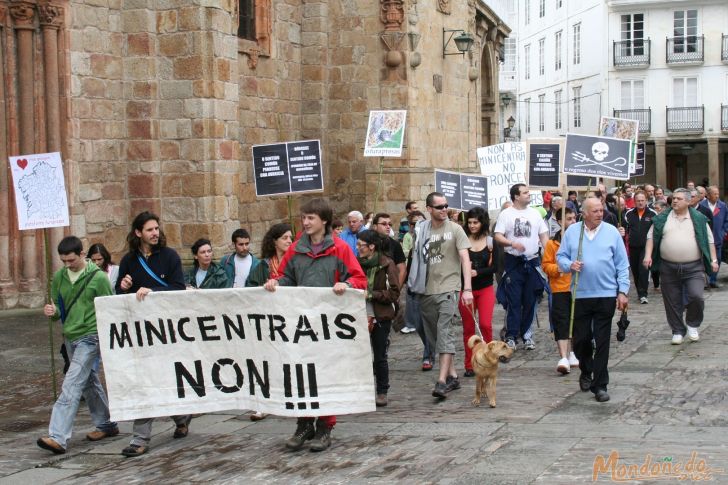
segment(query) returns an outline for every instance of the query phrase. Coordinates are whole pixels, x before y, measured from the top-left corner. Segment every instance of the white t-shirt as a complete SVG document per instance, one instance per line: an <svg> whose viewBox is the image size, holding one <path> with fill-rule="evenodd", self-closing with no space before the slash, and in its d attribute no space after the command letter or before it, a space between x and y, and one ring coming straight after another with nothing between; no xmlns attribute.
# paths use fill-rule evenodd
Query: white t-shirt
<svg viewBox="0 0 728 485"><path fill-rule="evenodd" d="M548 228L544 220L536 210L530 207L520 210L513 207L509 207L500 213L497 220L494 232L503 234L505 238L512 242L518 242L524 245L525 251L522 253L510 246L504 248L505 252L512 255L517 256L525 255L529 259L537 255L539 248L540 239L539 234L548 233Z"/></svg>
<svg viewBox="0 0 728 485"><path fill-rule="evenodd" d="M252 257L250 254L244 258L242 258L236 254L234 257L235 270L234 287L239 288L245 287L245 283L249 275L252 263Z"/></svg>
<svg viewBox="0 0 728 485"><path fill-rule="evenodd" d="M195 276L196 280L196 285L198 289L201 286L205 279L207 274L207 270L203 270L199 268L198 268Z"/></svg>

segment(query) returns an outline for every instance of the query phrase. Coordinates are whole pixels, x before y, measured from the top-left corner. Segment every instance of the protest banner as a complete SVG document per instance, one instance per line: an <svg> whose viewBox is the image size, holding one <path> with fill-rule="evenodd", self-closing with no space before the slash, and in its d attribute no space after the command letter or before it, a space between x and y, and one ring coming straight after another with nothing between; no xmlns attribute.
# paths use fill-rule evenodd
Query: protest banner
<svg viewBox="0 0 728 485"><path fill-rule="evenodd" d="M112 420L121 421L147 417L192 414L238 409L250 409L282 416L312 416L360 413L375 411L372 358L363 291L349 289L342 295L335 295L331 288L299 288L280 287L273 293L260 288L243 288L216 290L153 292L139 303L134 295L119 295L95 299L98 330Z"/></svg>
<svg viewBox="0 0 728 485"><path fill-rule="evenodd" d="M462 210L469 210L475 207L481 207L488 211L487 179L485 176L473 174L463 174L455 172L435 169L435 190L443 194L447 199L450 208Z"/></svg>
<svg viewBox="0 0 728 485"><path fill-rule="evenodd" d="M601 116L598 135L608 137L630 140L631 144L629 162L629 170L630 174L634 173L636 161L636 145L638 141L639 127L639 120Z"/></svg>
<svg viewBox="0 0 728 485"><path fill-rule="evenodd" d="M407 110L375 110L370 112L365 143L364 157L401 157L405 131Z"/></svg>
<svg viewBox="0 0 728 485"><path fill-rule="evenodd" d="M14 189L19 229L24 230L69 226L69 212L61 157L59 152L9 157Z"/></svg>
<svg viewBox="0 0 728 485"><path fill-rule="evenodd" d="M487 177L488 203L488 210L499 210L503 203L510 200L509 190L511 186L520 183L526 184L526 157L525 142L510 142L490 146L477 148L476 152L481 173ZM531 196L531 205L542 205L543 199L540 191L532 191Z"/></svg>
<svg viewBox="0 0 728 485"><path fill-rule="evenodd" d="M629 179L629 159L631 155L631 142L623 139L595 136L573 134L569 133L566 137L566 147L563 172L569 174L625 180Z"/></svg>
<svg viewBox="0 0 728 485"><path fill-rule="evenodd" d="M286 195L286 194L323 191L323 180L320 145L320 140L305 140L282 143L259 145L253 145L252 150L256 196Z"/></svg>
<svg viewBox="0 0 728 485"><path fill-rule="evenodd" d="M543 190L560 189L562 184L561 169L561 161L564 151L564 140L559 138L544 138L540 139L529 139L526 144L528 165L527 176L527 183L530 189L538 188Z"/></svg>

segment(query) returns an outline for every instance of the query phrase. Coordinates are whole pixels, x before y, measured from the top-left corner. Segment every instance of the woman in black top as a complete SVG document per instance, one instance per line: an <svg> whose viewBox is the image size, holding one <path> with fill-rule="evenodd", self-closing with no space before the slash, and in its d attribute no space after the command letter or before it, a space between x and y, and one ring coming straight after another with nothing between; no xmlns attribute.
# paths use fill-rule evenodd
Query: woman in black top
<svg viewBox="0 0 728 485"><path fill-rule="evenodd" d="M468 211L465 218L464 230L470 240L471 246L469 253L471 264L471 271L473 302L473 307L468 307L462 304L462 299L459 300L459 308L463 322L463 336L465 351L465 376L471 378L474 374L471 361L471 350L467 344L469 338L475 334L475 311L477 311L480 334L486 342L492 341L492 318L495 301L495 295L493 287L493 277L495 269L495 264L493 256L493 241L489 234L490 221L487 211L478 207Z"/></svg>

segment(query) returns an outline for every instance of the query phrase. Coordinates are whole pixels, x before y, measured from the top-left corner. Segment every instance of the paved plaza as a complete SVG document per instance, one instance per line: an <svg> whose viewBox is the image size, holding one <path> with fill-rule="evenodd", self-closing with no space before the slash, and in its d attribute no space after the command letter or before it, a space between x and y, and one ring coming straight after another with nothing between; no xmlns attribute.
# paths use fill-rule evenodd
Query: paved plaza
<svg viewBox="0 0 728 485"><path fill-rule="evenodd" d="M498 408L471 407L475 381L461 377L463 387L441 403L430 397L436 373L420 371L421 344L416 334L393 334L390 352L390 405L367 415L341 416L333 434L333 447L325 453L287 452L282 444L295 428L295 420L270 417L254 424L245 412L227 412L204 415L193 420L188 438L172 440L172 420L158 419L149 454L130 460L119 454L130 438L131 423L122 423L120 436L92 444L83 438L91 428L87 410L81 409L67 455L54 456L36 446L35 439L46 434L52 401L48 367L47 321L36 312L0 314L3 337L0 346L0 484L38 485L68 480L72 483L211 482L236 483L361 483L564 484L592 482L596 462L599 481L636 477L629 468L644 479L639 483L664 482L676 469L684 473L683 479L712 479L716 483L728 483L728 378L728 288L706 292L706 317L699 342L672 346L660 294L651 290L649 305L637 305L632 294L627 341L611 343L609 403L596 403L591 393L579 392L578 371L564 377L556 374L556 352L542 304L536 351L518 350L511 362L502 366L498 386ZM503 321L503 310L497 309L493 326L499 329ZM462 373L462 353L456 356Z"/></svg>

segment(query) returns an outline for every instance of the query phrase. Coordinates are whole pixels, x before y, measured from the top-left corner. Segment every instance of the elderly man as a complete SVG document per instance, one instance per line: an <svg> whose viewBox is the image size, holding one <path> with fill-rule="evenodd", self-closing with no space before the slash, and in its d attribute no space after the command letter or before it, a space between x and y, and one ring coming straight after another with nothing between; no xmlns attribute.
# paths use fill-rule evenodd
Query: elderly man
<svg viewBox="0 0 728 485"><path fill-rule="evenodd" d="M349 211L347 218L348 228L343 231L339 236L352 250L358 257L358 250L356 246L359 231L365 230L363 226L364 222L362 213L355 210L350 212Z"/></svg>
<svg viewBox="0 0 728 485"><path fill-rule="evenodd" d="M549 216L547 220L547 223L549 231L549 238L553 238L555 234L561 230L561 225L557 217L557 213L561 212L564 204L563 198L559 196L554 196L551 201L550 205L550 209Z"/></svg>
<svg viewBox="0 0 728 485"><path fill-rule="evenodd" d="M718 266L712 232L704 216L689 206L689 191L685 189L676 189L672 196L672 209L667 209L653 219L653 226L648 234L643 264L648 268L659 269L661 285L667 319L672 331L672 345L681 345L686 334L691 341L699 340L698 328L703 320L704 303L703 298L705 272L717 272ZM686 310L685 320L682 316Z"/></svg>
<svg viewBox="0 0 728 485"><path fill-rule="evenodd" d="M606 388L609 382L608 363L612 320L616 309L623 310L627 308L629 284L629 264L625 248L618 230L613 226L602 222L604 209L602 204L597 198L587 198L583 206L583 221L571 225L562 238L562 242L557 254L557 263L562 272L580 273L577 287L573 290L576 298L573 320L573 346L581 371L579 382L581 390L585 392L591 390L598 402L606 402L610 398ZM581 255L579 253L579 243L582 226L584 226ZM597 347L593 352L592 339Z"/></svg>
<svg viewBox="0 0 728 485"><path fill-rule="evenodd" d="M722 253L722 245L726 232L728 232L728 207L719 197L719 190L717 186L710 186L707 190L707 197L699 204L708 209L712 216L712 229L717 259L718 269L720 266L720 257ZM711 288L718 288L717 277L717 271L709 273L709 284Z"/></svg>

